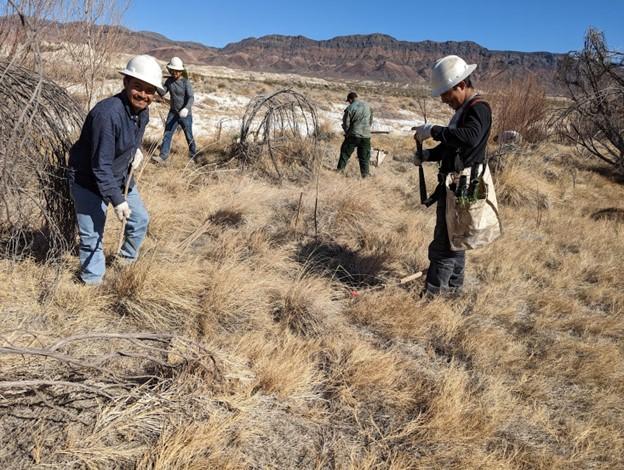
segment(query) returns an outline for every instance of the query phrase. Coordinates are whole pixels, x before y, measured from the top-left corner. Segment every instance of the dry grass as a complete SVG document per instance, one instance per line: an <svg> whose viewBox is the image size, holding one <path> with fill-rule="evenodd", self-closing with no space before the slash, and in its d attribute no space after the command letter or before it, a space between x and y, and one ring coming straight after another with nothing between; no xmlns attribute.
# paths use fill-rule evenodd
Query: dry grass
<svg viewBox="0 0 624 470"><path fill-rule="evenodd" d="M517 80L512 80L508 83L501 84L499 88L491 92L491 99L495 118L493 124L492 136L497 136L507 130L516 130L527 142L538 143L544 140L550 133L544 121L548 118L549 107L545 90L536 76L530 75L527 79L521 82Z"/></svg>
<svg viewBox="0 0 624 470"><path fill-rule="evenodd" d="M214 171L214 166L186 167L184 142L175 148L170 167L147 166L138 184L152 218L141 259L133 266L108 268L104 287L92 290L74 283L75 258L68 257L50 294L54 270L33 260L0 264L0 307L5 341L15 341L15 330L45 331L48 338L93 331L172 331L201 341L214 360L212 373L179 359L180 351L167 356L177 369L112 400L81 397L93 406L78 414L69 402L77 396L59 390L18 414L6 395L0 396L0 460L6 468L234 468L494 468L619 468L624 466L624 279L620 273L624 253L621 220L591 217L603 209L622 209L623 186L589 169L566 147L548 143L507 154L495 173L505 236L490 247L468 254L466 292L456 299L420 300L423 279L399 288L395 281L427 267L427 246L433 230L434 210L419 207L416 170L402 156L411 154L412 139L378 140L394 154L367 181L357 178L356 162L350 162L353 179L322 169L317 200L316 181L303 178L277 185L252 172ZM34 370L31 362L13 356L0 367L1 380L25 379ZM324 166L334 167L341 138L326 132ZM228 143L206 145L205 161L220 161ZM106 232L106 252L114 250L119 227L112 217ZM108 354L114 345L102 343L81 346L91 355ZM51 361L37 373L60 371Z"/></svg>

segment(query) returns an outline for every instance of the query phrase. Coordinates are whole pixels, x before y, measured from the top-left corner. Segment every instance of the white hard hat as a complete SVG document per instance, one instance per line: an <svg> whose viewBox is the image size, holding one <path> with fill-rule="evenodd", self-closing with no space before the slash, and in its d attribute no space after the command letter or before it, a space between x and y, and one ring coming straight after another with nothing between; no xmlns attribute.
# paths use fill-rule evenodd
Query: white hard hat
<svg viewBox="0 0 624 470"><path fill-rule="evenodd" d="M451 89L456 85L466 78L476 69L477 65L473 64L468 65L463 59L455 55L449 55L438 60L434 65L432 69L431 86L432 92L432 96L436 97Z"/></svg>
<svg viewBox="0 0 624 470"><path fill-rule="evenodd" d="M184 65L182 60L178 57L172 57L172 58L168 64L167 63L167 68L172 70L183 71L184 69Z"/></svg>
<svg viewBox="0 0 624 470"><path fill-rule="evenodd" d="M127 64L126 68L119 72L123 75L133 77L145 82L156 87L161 91L163 91L162 84L162 70L155 58L149 55L139 55L132 58Z"/></svg>

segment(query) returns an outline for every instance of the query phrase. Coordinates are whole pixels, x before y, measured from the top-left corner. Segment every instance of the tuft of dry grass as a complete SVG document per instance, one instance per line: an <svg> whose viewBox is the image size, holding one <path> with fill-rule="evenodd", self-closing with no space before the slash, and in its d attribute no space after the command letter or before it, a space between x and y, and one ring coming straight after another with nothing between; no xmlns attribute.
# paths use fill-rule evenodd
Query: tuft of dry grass
<svg viewBox="0 0 624 470"><path fill-rule="evenodd" d="M528 79L524 79L521 83L515 80L501 85L500 89L493 92L490 98L493 105L494 125L492 136L497 136L508 130L514 130L520 133L524 140L533 143L543 142L549 134L544 121L548 118L549 106L545 90L536 76L530 75Z"/></svg>
<svg viewBox="0 0 624 470"><path fill-rule="evenodd" d="M202 335L211 336L223 330L231 332L254 329L268 321L269 301L266 295L267 282L258 279L258 274L249 265L233 260L226 262L207 265L205 274L206 278L199 300L201 311L199 320Z"/></svg>
<svg viewBox="0 0 624 470"><path fill-rule="evenodd" d="M152 255L146 253L143 258L131 265L119 267L113 271L107 280L106 287L112 300L111 308L122 316L127 316L140 327L156 331L193 331L201 311L198 300L202 287L203 275L198 264L184 263L177 266L171 263L163 263Z"/></svg>
<svg viewBox="0 0 624 470"><path fill-rule="evenodd" d="M497 198L502 204L517 208L524 207L529 207L541 209L547 209L551 203L551 198L548 196L553 194L552 185L542 179L534 177L535 175L519 166L515 165L507 165L503 171L496 177L496 184Z"/></svg>
<svg viewBox="0 0 624 470"><path fill-rule="evenodd" d="M170 469L178 469L199 470L209 468L217 468L226 470L243 468L249 464L245 456L231 447L231 441L237 437L233 430L240 418L230 417L221 421L211 420L205 423L177 423L169 426L161 434L157 442L149 451L144 454L137 467L139 469L161 470Z"/></svg>
<svg viewBox="0 0 624 470"><path fill-rule="evenodd" d="M283 329L304 337L318 337L326 334L330 326L335 322L340 310L340 306L335 300L336 295L326 281L307 273L304 269L296 278L289 283L284 283L282 290L277 290L273 293L272 310L274 320L279 323Z"/></svg>

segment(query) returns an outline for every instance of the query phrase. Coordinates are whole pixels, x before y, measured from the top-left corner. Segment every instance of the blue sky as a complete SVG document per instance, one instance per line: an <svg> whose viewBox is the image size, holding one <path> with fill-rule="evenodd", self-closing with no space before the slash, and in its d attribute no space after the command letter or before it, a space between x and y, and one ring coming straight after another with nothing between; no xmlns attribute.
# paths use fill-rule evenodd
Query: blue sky
<svg viewBox="0 0 624 470"><path fill-rule="evenodd" d="M541 0L517 0L512 2L488 0L436 0L424 1L362 0L358 3L323 0L282 0L270 1L227 0L223 1L201 0L134 0L124 17L124 24L131 29L158 32L172 39L194 41L217 47L249 37L257 37L269 34L301 35L314 39L328 39L336 36L352 34L385 33L402 40L417 41L470 40L490 49L503 50L565 52L582 48L584 32L591 25L605 32L608 44L613 49L624 50L624 0Z"/></svg>

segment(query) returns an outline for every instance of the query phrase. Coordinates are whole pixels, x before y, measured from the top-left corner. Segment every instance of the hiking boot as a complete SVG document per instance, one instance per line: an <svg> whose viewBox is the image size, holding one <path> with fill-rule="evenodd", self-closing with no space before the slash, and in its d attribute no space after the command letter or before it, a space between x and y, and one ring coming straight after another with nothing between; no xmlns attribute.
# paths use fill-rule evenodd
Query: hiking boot
<svg viewBox="0 0 624 470"><path fill-rule="evenodd" d="M162 157L154 155L154 156L151 157L151 161L159 165L165 165L167 164L167 160L162 158Z"/></svg>

